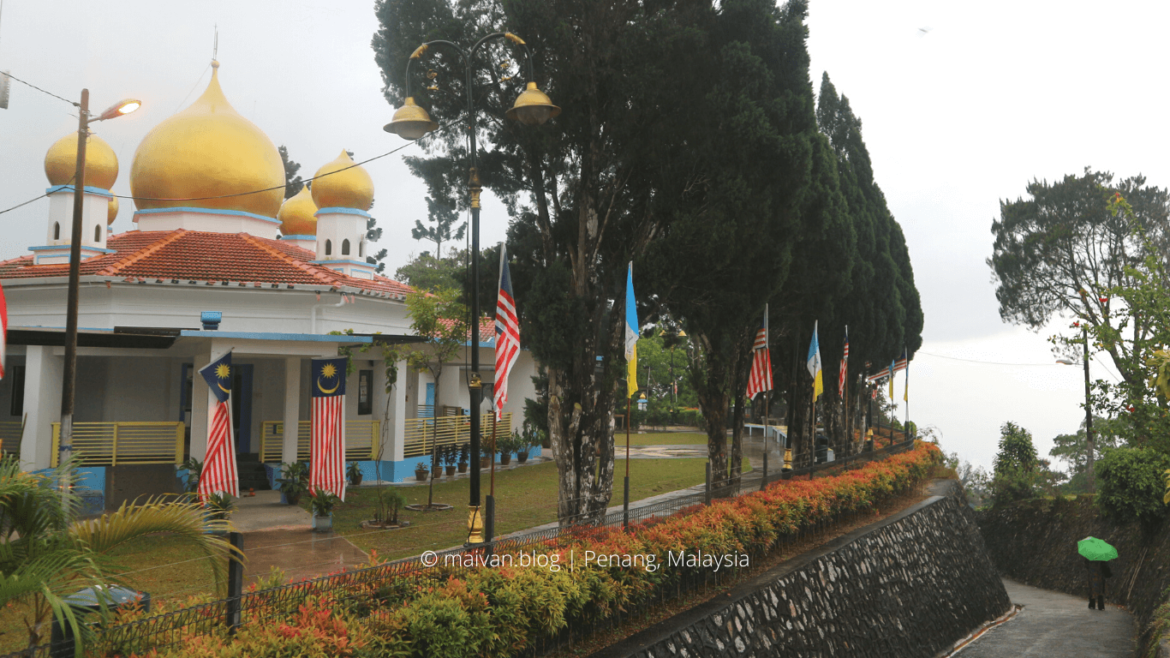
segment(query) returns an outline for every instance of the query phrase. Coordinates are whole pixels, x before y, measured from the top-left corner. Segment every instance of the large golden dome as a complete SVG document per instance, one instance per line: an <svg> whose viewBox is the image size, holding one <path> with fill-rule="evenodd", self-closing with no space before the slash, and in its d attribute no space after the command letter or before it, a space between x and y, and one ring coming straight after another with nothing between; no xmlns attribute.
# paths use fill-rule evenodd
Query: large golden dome
<svg viewBox="0 0 1170 658"><path fill-rule="evenodd" d="M356 166L344 148L335 160L324 165L316 172L312 186L312 198L318 208L340 207L368 211L373 201L374 189L372 179L362 167Z"/></svg>
<svg viewBox="0 0 1170 658"><path fill-rule="evenodd" d="M132 166L130 184L137 208L141 210L176 207L191 207L242 211L274 218L281 205L285 179L283 161L272 142L259 128L236 112L223 95L218 79L218 62L213 62L212 78L202 96L186 109L162 122L149 133L138 147ZM220 198L210 198L269 188L277 188L260 193Z"/></svg>
<svg viewBox="0 0 1170 658"><path fill-rule="evenodd" d="M111 147L97 135L91 134L87 140L85 164L85 186L110 190L114 184L120 171L117 158ZM45 173L51 185L71 185L76 169L78 133L74 131L54 143L47 152L44 163Z"/></svg>
<svg viewBox="0 0 1170 658"><path fill-rule="evenodd" d="M117 197L112 197L109 202L107 216L107 225L112 225L118 215L120 203Z"/></svg>
<svg viewBox="0 0 1170 658"><path fill-rule="evenodd" d="M317 207L314 203L308 185L302 187L300 192L285 201L278 212L277 219L281 221L281 232L283 236L302 235L315 235L317 222L315 215Z"/></svg>

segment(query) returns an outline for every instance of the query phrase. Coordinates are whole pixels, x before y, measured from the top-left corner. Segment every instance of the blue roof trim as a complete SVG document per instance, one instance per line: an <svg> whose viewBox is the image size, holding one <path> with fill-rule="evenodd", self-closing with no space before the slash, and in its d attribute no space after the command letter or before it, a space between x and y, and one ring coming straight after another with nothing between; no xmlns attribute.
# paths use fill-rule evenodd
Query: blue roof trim
<svg viewBox="0 0 1170 658"><path fill-rule="evenodd" d="M285 240L316 240L316 235L282 235L280 239Z"/></svg>
<svg viewBox="0 0 1170 658"><path fill-rule="evenodd" d="M370 213L360 210L351 208L339 207L329 207L318 209L314 216L319 217L323 214L348 214L357 215L367 219L371 217Z"/></svg>
<svg viewBox="0 0 1170 658"><path fill-rule="evenodd" d="M108 190L101 188L85 186L83 191L86 193L112 198L113 197L112 193ZM66 190L73 194L74 190L74 185L55 185L46 189L46 195L49 195Z"/></svg>
<svg viewBox="0 0 1170 658"><path fill-rule="evenodd" d="M206 331L200 330L181 330L180 337L217 338L228 338L260 340L317 342L356 343L372 343L374 338L367 336L359 336L319 334L272 333L250 332L231 332L215 330Z"/></svg>
<svg viewBox="0 0 1170 658"><path fill-rule="evenodd" d="M202 208L190 207L172 207L168 208L160 208L141 210L137 210L133 215L148 215L175 212L185 212L218 215L240 216L255 219L274 224L282 224L279 220L248 212L235 210Z"/></svg>
<svg viewBox="0 0 1170 658"><path fill-rule="evenodd" d="M323 265L336 264L349 264L362 266L373 269L376 269L376 264L372 264L367 262L344 259L340 260L319 260L311 261L312 264L319 264Z"/></svg>
<svg viewBox="0 0 1170 658"><path fill-rule="evenodd" d="M67 251L71 248L69 244L63 244L65 245L41 246L34 246L27 248L31 251L62 250ZM99 253L115 253L115 250L83 245L79 248L83 251L89 251Z"/></svg>

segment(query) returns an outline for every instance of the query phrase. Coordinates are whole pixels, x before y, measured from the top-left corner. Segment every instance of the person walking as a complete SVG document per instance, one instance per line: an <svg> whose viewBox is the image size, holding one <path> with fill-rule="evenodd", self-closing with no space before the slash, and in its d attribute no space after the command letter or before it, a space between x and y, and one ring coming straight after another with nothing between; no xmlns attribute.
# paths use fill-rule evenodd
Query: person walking
<svg viewBox="0 0 1170 658"><path fill-rule="evenodd" d="M1088 576L1090 593L1089 594L1089 609L1093 609L1095 603L1098 610L1104 610L1105 579L1111 578L1112 574L1107 562L1103 561L1090 561L1087 557L1084 560Z"/></svg>

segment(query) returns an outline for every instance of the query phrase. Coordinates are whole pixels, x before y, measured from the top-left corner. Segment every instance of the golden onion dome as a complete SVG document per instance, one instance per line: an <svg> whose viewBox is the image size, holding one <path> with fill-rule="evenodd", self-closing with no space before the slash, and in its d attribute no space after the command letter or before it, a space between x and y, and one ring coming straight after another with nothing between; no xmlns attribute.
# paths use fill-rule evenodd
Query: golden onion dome
<svg viewBox="0 0 1170 658"><path fill-rule="evenodd" d="M115 152L106 142L96 135L90 134L86 147L85 170L85 186L109 190L114 184L120 170ZM73 132L54 143L45 156L44 167L46 175L51 185L71 185L76 171L78 132Z"/></svg>
<svg viewBox="0 0 1170 658"><path fill-rule="evenodd" d="M108 208L107 225L112 225L118 215L120 203L117 197L111 197Z"/></svg>
<svg viewBox="0 0 1170 658"><path fill-rule="evenodd" d="M132 166L130 184L137 208L141 210L176 207L191 207L241 211L274 218L282 203L285 178L283 162L276 147L263 131L236 112L224 96L218 80L218 62L212 62L213 71L210 83L199 99L186 109L162 122L149 133L138 147ZM225 196L256 190L268 191L238 196Z"/></svg>
<svg viewBox="0 0 1170 658"><path fill-rule="evenodd" d="M318 208L340 207L368 211L373 201L374 189L372 178L362 167L356 166L346 151L342 150L337 159L324 165L316 172L312 186L312 199Z"/></svg>
<svg viewBox="0 0 1170 658"><path fill-rule="evenodd" d="M302 186L301 192L284 201L277 215L277 219L281 222L281 232L283 236L300 235L315 235L317 222L315 215L317 209L308 186Z"/></svg>

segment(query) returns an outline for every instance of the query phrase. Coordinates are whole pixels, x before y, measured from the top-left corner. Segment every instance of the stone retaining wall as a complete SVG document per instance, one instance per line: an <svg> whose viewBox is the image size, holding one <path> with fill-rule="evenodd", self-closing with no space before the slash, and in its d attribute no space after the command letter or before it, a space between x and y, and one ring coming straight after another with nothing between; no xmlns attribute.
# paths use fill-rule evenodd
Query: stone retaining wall
<svg viewBox="0 0 1170 658"><path fill-rule="evenodd" d="M1006 613L1011 603L988 555L969 508L954 496L935 496L879 523L858 530L784 564L739 587L599 652L597 656L636 656L640 658L786 656L809 658L816 656L933 657L984 623Z"/></svg>

